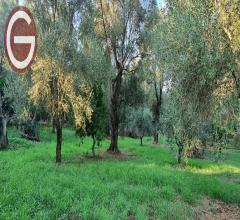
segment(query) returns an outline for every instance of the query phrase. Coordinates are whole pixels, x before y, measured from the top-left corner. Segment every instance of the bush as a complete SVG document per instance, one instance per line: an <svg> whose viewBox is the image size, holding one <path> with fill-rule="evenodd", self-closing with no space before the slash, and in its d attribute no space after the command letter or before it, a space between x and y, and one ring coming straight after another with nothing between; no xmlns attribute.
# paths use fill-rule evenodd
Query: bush
<svg viewBox="0 0 240 220"><path fill-rule="evenodd" d="M233 147L236 148L240 149L240 133L238 133L234 136L233 141Z"/></svg>

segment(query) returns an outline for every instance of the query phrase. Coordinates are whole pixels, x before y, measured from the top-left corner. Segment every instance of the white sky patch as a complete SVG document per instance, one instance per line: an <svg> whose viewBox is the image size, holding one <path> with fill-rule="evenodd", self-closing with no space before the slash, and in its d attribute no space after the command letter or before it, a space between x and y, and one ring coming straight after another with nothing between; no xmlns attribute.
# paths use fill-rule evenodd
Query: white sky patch
<svg viewBox="0 0 240 220"><path fill-rule="evenodd" d="M25 0L19 0L19 5L25 5Z"/></svg>
<svg viewBox="0 0 240 220"><path fill-rule="evenodd" d="M157 0L158 6L161 7L161 8L166 6L166 1L164 0Z"/></svg>

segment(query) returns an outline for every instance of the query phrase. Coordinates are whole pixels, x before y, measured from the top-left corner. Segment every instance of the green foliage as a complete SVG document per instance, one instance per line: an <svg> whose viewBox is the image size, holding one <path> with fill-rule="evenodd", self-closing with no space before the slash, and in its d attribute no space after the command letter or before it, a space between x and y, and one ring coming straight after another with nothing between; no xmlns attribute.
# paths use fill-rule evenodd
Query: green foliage
<svg viewBox="0 0 240 220"><path fill-rule="evenodd" d="M2 108L3 114L8 116L10 119L14 114L13 101L14 100L8 97L5 97L2 102Z"/></svg>
<svg viewBox="0 0 240 220"><path fill-rule="evenodd" d="M240 146L240 134L237 133L234 137L232 145L236 148L238 148L239 150Z"/></svg>
<svg viewBox="0 0 240 220"><path fill-rule="evenodd" d="M132 136L136 136L136 129L132 127L129 126L133 122L131 116L132 118L135 110L142 107L146 101L145 96L145 92L143 88L142 82L142 78L140 75L136 74L130 74L124 81L121 90L121 95L122 93L120 104L120 128L123 133L124 134L128 133L128 135ZM124 132L124 130L126 131L128 132Z"/></svg>
<svg viewBox="0 0 240 220"><path fill-rule="evenodd" d="M152 119L150 110L146 108L139 108L134 110L132 114L132 126L137 128L140 133L145 133L143 134L150 135L151 133L151 125Z"/></svg>
<svg viewBox="0 0 240 220"><path fill-rule="evenodd" d="M0 36L0 51L1 53L0 58L3 54L4 38L4 31L3 31L5 27L6 22L8 17L8 15L12 9L16 1L12 0L6 1L5 0L0 2L0 14L1 18L0 23L0 31L1 29Z"/></svg>
<svg viewBox="0 0 240 220"><path fill-rule="evenodd" d="M22 137L33 141L39 141L38 128L38 126L36 122L31 120L26 120L21 123L20 123L19 127L20 125L20 130L22 134Z"/></svg>
<svg viewBox="0 0 240 220"><path fill-rule="evenodd" d="M143 105L145 102L145 92L143 88L142 82L143 78L135 73L130 75L124 80L121 90L122 95L121 106L122 108L127 107L137 107Z"/></svg>
<svg viewBox="0 0 240 220"><path fill-rule="evenodd" d="M130 108L130 110L127 117L128 124L128 128L132 131L134 131L136 134L141 140L141 146L142 144L142 139L144 136L151 135L153 129L152 128L152 117L151 113L149 109L142 107L138 107L140 108Z"/></svg>
<svg viewBox="0 0 240 220"><path fill-rule="evenodd" d="M232 1L226 0L211 1L205 0L167 0L165 8L159 9L156 0L142 1L138 0L110 1L106 0L30 1L25 2L34 14L38 30L38 56L33 66L26 77L15 75L4 62L3 49L3 31L7 16L16 1L0 1L0 105L0 119L4 123L11 118L22 124L24 133L35 134L36 126L34 122L37 116L48 123L53 117L60 131L70 120L69 116L74 113L75 125L79 125L76 133L86 141L79 147L79 140L71 129L64 129L64 135L58 132L58 150L63 139L64 163L61 167L53 165L53 137L48 128L42 128L41 133L42 143L33 143L22 139L11 129L10 140L11 151L0 152L0 188L0 219L126 219L133 216L137 219L196 219L193 206L198 204L202 198L218 199L230 203L240 203L239 172L240 174L239 152L228 148L240 148L240 76L239 47L240 37L239 0ZM118 127L123 135L130 134L144 140L146 147L139 148L137 140L126 138L120 140L121 149L127 153L118 157L125 157L121 163L111 156L103 156L99 161L93 160L89 161L83 156L91 144L89 136L93 138L92 151L94 156L96 141L99 146L99 152L104 150L109 143L105 138L110 119L108 115L111 109L112 124L112 143L109 151L118 152L117 143ZM151 147L150 139L143 136L159 133L160 129L167 138L172 149ZM185 166L177 166L172 153L178 154L178 163L183 156L187 158ZM29 100L28 88L36 105ZM203 156L208 160L195 160ZM107 110L107 102L111 102L111 106ZM135 155L132 160L127 154ZM212 159L219 160L215 164Z"/></svg>
<svg viewBox="0 0 240 220"><path fill-rule="evenodd" d="M236 58L228 44L223 30L219 26L216 17L216 11L213 2L205 1L200 2L192 0L186 2L173 0L168 2L167 10L160 13L161 18L157 27L155 35L156 46L154 52L159 61L158 65L161 72L167 73L166 79L168 92L162 124L164 129L171 137L175 138L179 146L180 154L185 147L185 155L195 155L198 150L202 151L205 146L212 146L218 148L222 148L228 142L223 137L229 137L235 133L238 122L236 95L234 94L233 79L231 72L235 70L236 64Z"/></svg>
<svg viewBox="0 0 240 220"><path fill-rule="evenodd" d="M98 146L99 146L101 141L103 140L106 135L107 117L106 105L103 98L103 90L101 86L101 84L95 84L92 90L92 94L90 102L91 107L93 112L92 115L91 120L90 120L86 122L86 127L83 129L77 129L76 132L80 137L80 138L84 138L86 136L91 136L93 140L93 153L94 155L95 141L96 141Z"/></svg>

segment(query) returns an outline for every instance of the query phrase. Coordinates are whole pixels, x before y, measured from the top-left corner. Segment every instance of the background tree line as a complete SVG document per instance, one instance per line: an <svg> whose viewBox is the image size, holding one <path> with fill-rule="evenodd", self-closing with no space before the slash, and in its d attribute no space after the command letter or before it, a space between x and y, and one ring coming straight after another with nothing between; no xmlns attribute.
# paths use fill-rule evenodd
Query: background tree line
<svg viewBox="0 0 240 220"><path fill-rule="evenodd" d="M80 137L91 136L93 140L92 152L95 157L95 145L106 137L110 138L109 153L120 153L118 135L139 137L142 146L144 136L152 136L154 144L159 144L159 135L164 135L178 146L178 161L181 162L182 156L201 157L206 149L210 148L220 152L222 147L229 146L240 147L240 72L239 67L240 35L239 2L223 0L216 1L178 0L167 0L164 7L160 8L155 0L84 0L45 0L25 2L26 4L33 12L37 26L39 37L37 56L33 65L26 75L18 75L10 70L3 53L3 31L0 37L1 62L0 71L0 148L8 147L7 128L8 124L17 126L22 137L35 141L41 141L38 134L38 125L44 123L52 126L52 132L56 132L56 162L61 162L62 130L64 126L72 126ZM17 2L13 1L2 1L0 7L0 28L3 30L9 12Z"/></svg>

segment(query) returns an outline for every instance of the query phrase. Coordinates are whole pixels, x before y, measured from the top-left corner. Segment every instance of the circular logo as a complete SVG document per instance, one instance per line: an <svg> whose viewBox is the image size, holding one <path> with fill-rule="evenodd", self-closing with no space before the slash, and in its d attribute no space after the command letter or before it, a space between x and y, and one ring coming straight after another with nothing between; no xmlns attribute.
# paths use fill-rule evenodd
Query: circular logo
<svg viewBox="0 0 240 220"><path fill-rule="evenodd" d="M37 42L37 35L36 26L34 21L33 16L29 10L25 7L21 6L16 6L11 12L9 16L5 27L4 38L4 47L6 56L13 70L19 73L23 73L27 71L27 70L31 65L36 54Z"/></svg>

